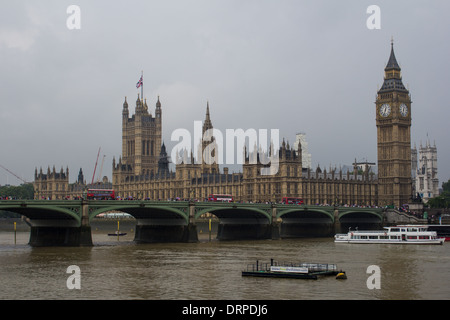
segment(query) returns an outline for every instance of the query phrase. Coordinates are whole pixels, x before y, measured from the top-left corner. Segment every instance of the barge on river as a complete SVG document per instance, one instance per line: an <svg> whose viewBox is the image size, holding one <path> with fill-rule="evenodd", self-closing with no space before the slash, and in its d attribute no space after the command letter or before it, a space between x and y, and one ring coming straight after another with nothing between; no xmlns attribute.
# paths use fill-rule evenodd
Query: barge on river
<svg viewBox="0 0 450 320"><path fill-rule="evenodd" d="M345 279L346 277L345 272L336 268L338 267L334 264L306 263L299 263L295 264L291 263L285 264L279 264L271 259L271 263L260 263L256 260L256 264L248 264L246 270L242 272L242 276L262 277L279 278L308 279L317 280L319 276L335 276L339 279Z"/></svg>
<svg viewBox="0 0 450 320"><path fill-rule="evenodd" d="M357 243L361 244L372 243L406 244L444 244L445 238L438 237L436 231L429 231L427 225L397 225L399 226L384 227L385 230L359 231L357 230L353 231L349 230L348 234L335 234L335 243Z"/></svg>

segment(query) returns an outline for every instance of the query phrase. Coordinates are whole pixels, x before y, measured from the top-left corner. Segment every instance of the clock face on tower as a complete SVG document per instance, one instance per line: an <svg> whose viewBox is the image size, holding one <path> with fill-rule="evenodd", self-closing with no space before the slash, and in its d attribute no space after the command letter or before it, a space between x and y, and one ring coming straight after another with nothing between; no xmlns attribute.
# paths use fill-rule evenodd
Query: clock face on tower
<svg viewBox="0 0 450 320"><path fill-rule="evenodd" d="M406 117L408 114L408 108L405 104L401 104L400 107L400 114L404 117Z"/></svg>
<svg viewBox="0 0 450 320"><path fill-rule="evenodd" d="M391 108L389 104L383 104L380 108L380 110L379 111L381 116L385 117L389 116L390 112L391 112Z"/></svg>

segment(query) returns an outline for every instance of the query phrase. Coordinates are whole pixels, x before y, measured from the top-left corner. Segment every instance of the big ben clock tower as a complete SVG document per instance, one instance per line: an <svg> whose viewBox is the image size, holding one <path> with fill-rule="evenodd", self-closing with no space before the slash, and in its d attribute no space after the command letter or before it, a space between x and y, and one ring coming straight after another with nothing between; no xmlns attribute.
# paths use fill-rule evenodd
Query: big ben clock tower
<svg viewBox="0 0 450 320"><path fill-rule="evenodd" d="M389 205L400 206L410 201L412 194L411 163L411 137L410 133L411 123L411 100L409 92L403 85L401 75L401 69L396 60L392 41L390 57L385 70L384 82L377 94L376 103L377 150L378 158L378 201L379 205Z"/></svg>

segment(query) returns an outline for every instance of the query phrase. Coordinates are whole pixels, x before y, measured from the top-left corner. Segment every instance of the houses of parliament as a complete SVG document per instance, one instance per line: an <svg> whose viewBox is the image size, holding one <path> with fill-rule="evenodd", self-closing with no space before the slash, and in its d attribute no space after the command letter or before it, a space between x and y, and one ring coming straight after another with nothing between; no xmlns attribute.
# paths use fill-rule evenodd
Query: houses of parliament
<svg viewBox="0 0 450 320"><path fill-rule="evenodd" d="M264 165L258 161L251 161L260 155L244 150L244 161L241 172L230 173L227 167L221 169L217 163L196 163L192 154L184 154L184 161L175 163L175 170L169 169L170 159L162 138L163 106L158 96L153 116L144 98L138 96L132 116L126 97L122 109L122 154L117 160L113 158L112 169L112 182L103 181L103 185L114 189L117 197L139 199L162 200L173 199L194 199L203 200L210 194L231 194L235 201L254 202L280 202L283 197L295 197L302 198L305 204L383 206L388 205L400 206L411 201L412 194L411 167L411 100L409 92L402 83L401 69L398 65L392 43L390 56L386 66L383 85L378 91L375 103L377 135L378 174L373 173L368 166L358 167L355 162L353 170L344 172L336 168L303 168L302 163L301 143L295 146L283 141L278 151L279 162L277 174L260 175ZM82 197L88 187L84 181L81 168L76 183L69 183L69 169L56 171L54 167L46 172L35 170L35 199L57 199ZM207 103L203 132L213 128L212 113ZM212 139L201 143L200 152L204 151Z"/></svg>

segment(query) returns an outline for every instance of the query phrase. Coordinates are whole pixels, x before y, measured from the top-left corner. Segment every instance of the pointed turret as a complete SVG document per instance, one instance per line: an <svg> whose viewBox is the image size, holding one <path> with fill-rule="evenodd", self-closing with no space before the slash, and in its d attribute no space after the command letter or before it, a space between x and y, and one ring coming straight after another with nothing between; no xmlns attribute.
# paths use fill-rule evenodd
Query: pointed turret
<svg viewBox="0 0 450 320"><path fill-rule="evenodd" d="M142 114L143 112L143 101L141 101L141 99L139 95L139 92L138 95L136 102L135 114L138 115Z"/></svg>
<svg viewBox="0 0 450 320"><path fill-rule="evenodd" d="M125 109L123 110L128 109L128 105L126 95L125 98L123 105L123 109Z"/></svg>
<svg viewBox="0 0 450 320"><path fill-rule="evenodd" d="M160 121L162 114L161 108L161 104L159 96L158 95L158 99L156 105L155 113L155 117Z"/></svg>
<svg viewBox="0 0 450 320"><path fill-rule="evenodd" d="M209 102L207 102L207 106L205 120L203 124L202 132L201 149L199 149L199 158L202 164L201 169L203 173L215 173L219 172L218 161L219 157L217 144L215 142L215 138L212 131L213 127L210 117ZM204 135L206 131L208 134Z"/></svg>
<svg viewBox="0 0 450 320"><path fill-rule="evenodd" d="M209 100L207 103L206 115L205 120L203 124L203 134L209 129L213 129L212 123L210 117L209 104Z"/></svg>
<svg viewBox="0 0 450 320"><path fill-rule="evenodd" d="M303 161L302 156L302 149L301 142L299 139L297 151L298 153L298 161L301 165Z"/></svg>
<svg viewBox="0 0 450 320"><path fill-rule="evenodd" d="M84 177L83 172L81 167L78 174L77 183L82 184L84 183Z"/></svg>
<svg viewBox="0 0 450 320"><path fill-rule="evenodd" d="M393 91L409 93L403 84L401 74L401 69L396 59L393 46L393 39L391 45L391 51L390 55L389 60L385 68L385 73L384 82L381 88L377 93L391 92Z"/></svg>
<svg viewBox="0 0 450 320"><path fill-rule="evenodd" d="M394 70L402 71L396 59L393 46L393 40L391 40L391 51L390 55L389 60L386 66L385 71Z"/></svg>
<svg viewBox="0 0 450 320"><path fill-rule="evenodd" d="M137 97L136 104L137 108L139 106L140 107L141 106L141 102L139 94L139 92Z"/></svg>

